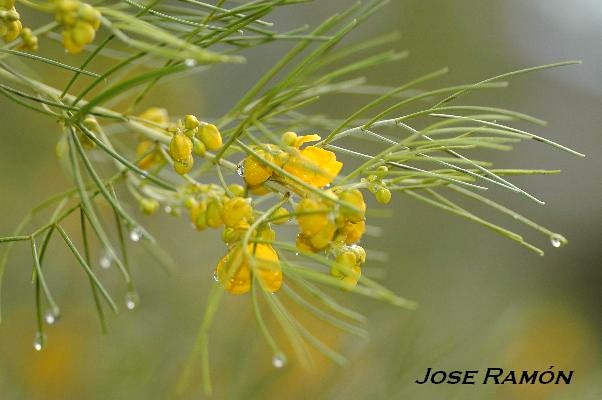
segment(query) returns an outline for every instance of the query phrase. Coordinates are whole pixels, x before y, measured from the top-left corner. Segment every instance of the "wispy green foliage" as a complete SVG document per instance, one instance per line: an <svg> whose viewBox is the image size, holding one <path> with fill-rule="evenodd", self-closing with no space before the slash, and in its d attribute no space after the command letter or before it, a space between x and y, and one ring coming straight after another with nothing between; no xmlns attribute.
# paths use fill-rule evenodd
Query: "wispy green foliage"
<svg viewBox="0 0 602 400"><path fill-rule="evenodd" d="M267 20L275 9L305 2L298 0L257 0L232 7L222 0L213 4L192 0L175 3L126 1L114 4L98 2L104 39L84 48L88 55L80 67L15 49L13 43L0 48L0 92L15 103L60 121L58 155L67 168L74 188L49 199L28 214L13 235L0 238L4 247L0 265L0 284L12 244L29 240L32 254L38 324L35 344L38 350L44 346L44 306L57 316L59 309L44 278L43 260L51 235L57 232L89 279L102 330L107 330L101 299L115 312L118 306L95 272L90 248L95 243L105 250L106 261L117 265L127 290L126 308L136 307L137 300L128 258L126 238L139 242L170 270L173 263L125 205L133 199L146 211L159 205L175 211L185 203L188 195L209 181L232 198L233 190L226 181L242 174L240 160L249 157L278 177L264 185L271 194L253 200L254 218L239 243L253 273L252 302L258 326L274 354L274 366L281 367L287 359L266 320L267 310L275 317L301 363L311 365L310 346L341 365L345 358L327 346L288 310L282 296L340 330L364 339L363 316L338 303L323 290L350 290L348 284L328 271L337 270L350 275L349 267L333 259L333 254L302 251L291 241L266 239L255 234L279 219L276 212L284 205L292 206L291 219L304 215L296 210L297 198L313 196L333 204L333 209L358 211L358 206L333 195L333 191L313 185L267 155L277 146L286 148L280 133L296 130L323 133L316 147L353 158L345 166L344 173L332 182L333 190L363 189L374 194L381 203L388 203L387 195L401 193L439 209L477 223L543 256L543 251L518 234L474 214L467 205L449 199L448 193L469 201L482 203L545 235L557 247L567 242L561 235L484 196L489 187L498 187L542 204L539 198L511 182L512 176L558 173L544 169L494 168L491 162L470 156L472 151L507 151L525 141L535 141L578 156L584 155L540 135L510 126L514 120L544 126L541 119L503 108L459 103L476 90L498 90L508 86L507 77L575 64L565 62L523 69L471 83L427 90L420 87L448 73L445 68L387 87L371 86L361 74L379 64L402 61L408 53L379 49L397 39L397 35L388 35L357 43L347 43L342 40L388 2L378 0L356 4L310 29L306 27L279 32L277 23ZM138 105L161 81L204 71L199 65L245 62L239 51L276 41L295 42L290 51L244 92L228 112L214 120L225 141L216 150L198 149L196 160L205 160L199 167L176 176L169 167L179 165L170 146L177 127L138 116ZM206 394L211 392L209 361L209 331L223 297L223 289L215 283L210 292L198 338L176 390L185 391L199 360ZM261 262L252 254L260 243L274 249L285 276L284 291L273 297L257 277ZM342 95L368 96L367 103L340 120L306 111L324 97ZM418 306L364 275L351 292L409 310ZM72 73L62 87L51 86L42 79L19 68L24 60L41 71L63 70ZM79 215L83 247L79 248L61 223ZM370 141L380 146L373 154L352 149L352 141ZM33 31L54 40L61 26L54 22ZM32 215L50 211L52 217L43 226L31 226ZM23 3L41 12L52 12L53 5L27 1ZM130 147L132 132L140 136L139 145L148 146L142 153ZM114 61L100 72L94 61L103 56ZM103 218L98 206L105 205L113 212L113 218ZM125 110L112 106L114 99L129 100ZM194 136L189 143L197 149L204 143ZM156 162L148 169L141 165L152 156ZM119 188L125 188L132 198L118 195ZM114 225L117 235L113 238L108 229ZM77 82L84 88L74 93Z"/></svg>

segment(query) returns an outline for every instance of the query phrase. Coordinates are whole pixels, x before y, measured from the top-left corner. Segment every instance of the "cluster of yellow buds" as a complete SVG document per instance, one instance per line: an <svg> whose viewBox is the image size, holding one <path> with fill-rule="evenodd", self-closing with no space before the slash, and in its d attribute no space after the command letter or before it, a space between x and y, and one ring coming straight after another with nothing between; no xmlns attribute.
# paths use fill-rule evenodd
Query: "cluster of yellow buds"
<svg viewBox="0 0 602 400"><path fill-rule="evenodd" d="M254 274L265 290L273 293L279 290L282 284L282 273L278 255L271 245L267 244L258 243L256 244L248 244L246 253L244 252L241 244L237 244L231 248L227 254L221 259L216 268L215 276L227 291L233 294L243 294L249 292Z"/></svg>
<svg viewBox="0 0 602 400"><path fill-rule="evenodd" d="M174 169L179 174L184 174L188 172L192 169L194 162L193 152L197 155L203 157L207 150L214 151L219 149L222 145L222 138L219 130L215 125L200 121L193 115L186 115L184 119L179 121L176 126L171 128L172 137L169 148L169 152L174 162Z"/></svg>
<svg viewBox="0 0 602 400"><path fill-rule="evenodd" d="M38 39L36 35L34 35L30 28L22 28L21 36L22 44L18 47L22 50L34 51L38 49Z"/></svg>
<svg viewBox="0 0 602 400"><path fill-rule="evenodd" d="M333 190L327 192L331 199L322 198L318 199L309 197L301 200L298 204L295 211L296 219L300 229L296 244L299 250L305 252L312 252L327 251L337 256L337 261L334 265L331 274L342 279L347 284L353 283L352 288L356 284L361 274L360 266L365 260L366 254L363 248L356 244L361 238L365 231L365 217L366 205L361 192L357 189L337 191ZM339 265L345 265L349 267L347 272ZM340 200L341 204L335 203L336 199Z"/></svg>
<svg viewBox="0 0 602 400"><path fill-rule="evenodd" d="M223 238L228 244L240 239L240 233L246 231L253 219L253 210L248 199L237 195L230 197L217 185L200 185L199 194L195 197L191 197L186 200L185 207L190 210L190 218L194 226L199 230L203 230L209 227L214 228L225 227Z"/></svg>
<svg viewBox="0 0 602 400"><path fill-rule="evenodd" d="M362 182L367 183L369 191L374 194L377 201L382 204L388 204L391 200L392 196L391 191L387 188L386 184L381 178L386 175L388 171L387 167L383 165L378 167L375 174L369 175L366 179L362 178Z"/></svg>
<svg viewBox="0 0 602 400"><path fill-rule="evenodd" d="M0 34L5 42L10 42L16 39L20 34L22 30L22 25L19 14L15 8L15 0L0 0Z"/></svg>
<svg viewBox="0 0 602 400"><path fill-rule="evenodd" d="M218 264L215 272L215 276L226 290L233 294L240 294L247 293L251 287L254 272L264 288L272 292L279 290L282 282L282 273L277 254L271 245L262 243L248 243L244 249L243 238L250 228L250 224L254 222L254 212L249 199L244 197L245 188L236 184L229 185L227 192L217 184L191 186L184 205L189 211L191 221L197 230L203 230L208 227L215 228L224 227L222 238L228 246L228 251ZM266 224L252 233L251 239L275 240L275 232Z"/></svg>
<svg viewBox="0 0 602 400"><path fill-rule="evenodd" d="M332 266L330 271L331 275L340 279L344 284L346 289L352 290L356 285L361 276L361 264L365 263L366 255L365 251L361 246L354 245L341 250L337 256L336 261Z"/></svg>
<svg viewBox="0 0 602 400"><path fill-rule="evenodd" d="M91 5L83 3L78 0L55 0L55 18L64 28L62 34L64 47L69 54L77 54L81 52L85 46L93 41L101 22L101 13Z"/></svg>
<svg viewBox="0 0 602 400"><path fill-rule="evenodd" d="M293 132L287 132L282 135L282 147L272 144L267 144L260 147L255 147L254 151L257 155L251 155L244 159L242 164L243 174L245 181L253 193L261 194L261 186L270 179L294 186L288 179L271 166L274 165L307 184L320 188L330 184L341 170L343 164L336 159L336 155L332 152L316 146L306 146L301 150L301 146L308 142L320 141L321 137L316 134L300 136Z"/></svg>

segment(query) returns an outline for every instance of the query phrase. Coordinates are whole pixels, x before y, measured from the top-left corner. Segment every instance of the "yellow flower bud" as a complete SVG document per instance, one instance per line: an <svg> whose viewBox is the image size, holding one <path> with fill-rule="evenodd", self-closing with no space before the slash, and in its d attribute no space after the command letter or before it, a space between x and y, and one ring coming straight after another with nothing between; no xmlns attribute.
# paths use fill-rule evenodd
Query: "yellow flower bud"
<svg viewBox="0 0 602 400"><path fill-rule="evenodd" d="M224 242L230 244L234 243L239 240L243 237L250 226L248 222L243 220L236 225L232 227L226 227L222 234L222 238Z"/></svg>
<svg viewBox="0 0 602 400"><path fill-rule="evenodd" d="M37 36L34 35L30 28L24 28L21 32L22 44L18 47L22 50L34 51L38 49L38 40Z"/></svg>
<svg viewBox="0 0 602 400"><path fill-rule="evenodd" d="M365 223L363 220L356 223L350 222L346 222L343 226L341 230L345 236L344 240L346 244L352 244L358 242L361 238L365 231Z"/></svg>
<svg viewBox="0 0 602 400"><path fill-rule="evenodd" d="M188 160L192 153L193 145L192 140L185 135L180 133L176 133L172 138L169 145L169 150L170 154L174 161L178 162L182 162Z"/></svg>
<svg viewBox="0 0 602 400"><path fill-rule="evenodd" d="M222 205L218 201L214 200L209 202L207 206L207 225L213 228L217 228L223 224L222 213Z"/></svg>
<svg viewBox="0 0 602 400"><path fill-rule="evenodd" d="M186 129L189 130L193 130L199 127L200 123L197 118L193 115L186 115L184 119L184 124Z"/></svg>
<svg viewBox="0 0 602 400"><path fill-rule="evenodd" d="M231 227L237 225L241 220L251 218L253 210L251 206L244 198L240 197L235 197L227 200L224 204L222 212L222 216L224 224Z"/></svg>
<svg viewBox="0 0 602 400"><path fill-rule="evenodd" d="M302 233L309 236L314 235L326 227L329 222L327 211L329 211L323 205L315 200L309 198L305 198L298 204L295 211L299 214L296 218Z"/></svg>
<svg viewBox="0 0 602 400"><path fill-rule="evenodd" d="M294 132L290 132L290 131L283 134L282 133L281 139L283 143L284 144L288 146L294 146L296 141L298 137L296 133Z"/></svg>
<svg viewBox="0 0 602 400"><path fill-rule="evenodd" d="M273 220L272 222L277 225L284 224L288 222L290 218L290 214L288 210L284 207L280 207L274 212L272 216Z"/></svg>
<svg viewBox="0 0 602 400"><path fill-rule="evenodd" d="M95 36L95 30L91 24L87 22L81 21L77 21L73 28L71 30L71 38L75 44L83 46L87 44L92 42Z"/></svg>
<svg viewBox="0 0 602 400"><path fill-rule="evenodd" d="M206 148L204 144L199 140L194 140L193 143L193 152L197 155L201 157L204 157L206 153Z"/></svg>
<svg viewBox="0 0 602 400"><path fill-rule="evenodd" d="M330 271L332 276L339 278L346 284L346 288L350 290L355 287L361 276L361 269L357 263L357 259L355 253L352 251L347 251L337 256L336 261L332 266Z"/></svg>
<svg viewBox="0 0 602 400"><path fill-rule="evenodd" d="M3 36L3 38L6 42L10 42L16 39L19 35L22 29L22 24L20 20L16 20L14 21L8 22L6 25L6 32Z"/></svg>
<svg viewBox="0 0 602 400"><path fill-rule="evenodd" d="M158 209L160 205L158 201L154 199L148 198L142 198L140 201L140 207L141 211L145 214L150 215L154 214Z"/></svg>
<svg viewBox="0 0 602 400"><path fill-rule="evenodd" d="M243 176L245 181L249 186L254 187L259 186L270 178L273 172L271 168L260 162L253 156L249 156L243 160L243 166L244 172ZM262 149L258 149L256 152L258 156L268 161L274 161L270 153Z"/></svg>
<svg viewBox="0 0 602 400"><path fill-rule="evenodd" d="M100 27L100 21L101 15L99 11L90 5L85 3L80 3L79 7L78 12L80 19L88 23L96 30Z"/></svg>
<svg viewBox="0 0 602 400"><path fill-rule="evenodd" d="M222 138L219 129L215 125L211 124L205 124L201 125L197 134L198 137L205 145L210 151L214 151L219 149L222 145Z"/></svg>
<svg viewBox="0 0 602 400"><path fill-rule="evenodd" d="M70 30L66 30L62 32L63 41L63 45L68 54L76 54L80 53L83 49L85 45L78 44L74 42L72 35L72 31Z"/></svg>
<svg viewBox="0 0 602 400"><path fill-rule="evenodd" d="M228 187L229 192L233 194L234 196L243 197L245 196L245 190L243 186L238 184L229 184Z"/></svg>
<svg viewBox="0 0 602 400"><path fill-rule="evenodd" d="M207 226L207 203L204 201L202 201L197 203L190 208L190 218L193 223L198 230L204 230Z"/></svg>
<svg viewBox="0 0 602 400"><path fill-rule="evenodd" d="M375 197L378 202L382 204L388 204L390 201L392 196L391 192L388 188L382 187L375 192Z"/></svg>
<svg viewBox="0 0 602 400"><path fill-rule="evenodd" d="M174 161L174 169L178 174L182 175L188 173L192 168L194 164L194 159L192 155L190 155L186 160L182 161Z"/></svg>
<svg viewBox="0 0 602 400"><path fill-rule="evenodd" d="M362 193L357 189L352 190L343 192L339 194L339 199L354 206L357 209L352 209L349 207L341 206L341 214L348 220L352 222L358 222L364 219L365 215L366 207L363 197Z"/></svg>
<svg viewBox="0 0 602 400"><path fill-rule="evenodd" d="M184 201L184 207L189 210L191 210L197 206L198 204L198 203L194 197L187 197Z"/></svg>
<svg viewBox="0 0 602 400"><path fill-rule="evenodd" d="M327 221L327 224L319 231L315 234L310 236L310 242L313 248L318 249L316 250L321 250L327 247L331 242L333 238L336 229L335 224L331 221Z"/></svg>

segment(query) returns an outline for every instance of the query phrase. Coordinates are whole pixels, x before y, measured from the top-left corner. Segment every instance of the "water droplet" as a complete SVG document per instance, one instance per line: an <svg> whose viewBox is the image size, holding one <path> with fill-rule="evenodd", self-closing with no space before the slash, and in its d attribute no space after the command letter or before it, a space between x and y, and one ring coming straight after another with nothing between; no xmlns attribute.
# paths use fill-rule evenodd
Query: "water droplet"
<svg viewBox="0 0 602 400"><path fill-rule="evenodd" d="M112 263L112 257L109 251L107 250L106 249L104 255L100 258L99 263L100 267L104 269L107 269L111 267Z"/></svg>
<svg viewBox="0 0 602 400"><path fill-rule="evenodd" d="M139 242L142 237L142 230L138 227L135 228L131 230L129 235L130 239L134 242Z"/></svg>
<svg viewBox="0 0 602 400"><path fill-rule="evenodd" d="M164 208L164 212L169 214L170 213L173 211L172 207L168 205L167 204Z"/></svg>
<svg viewBox="0 0 602 400"><path fill-rule="evenodd" d="M213 277L213 278L215 282L219 282L219 278L216 272L214 272Z"/></svg>
<svg viewBox="0 0 602 400"><path fill-rule="evenodd" d="M136 308L139 302L139 297L137 293L135 292L128 292L126 295L125 299L125 303L128 310L132 310Z"/></svg>
<svg viewBox="0 0 602 400"><path fill-rule="evenodd" d="M553 247L558 248L565 245L568 242L566 238L563 236L559 234L554 234L550 236L550 240Z"/></svg>
<svg viewBox="0 0 602 400"><path fill-rule="evenodd" d="M44 343L44 339L43 335L39 332L37 332L34 339L33 346L36 351L41 351L43 347Z"/></svg>
<svg viewBox="0 0 602 400"><path fill-rule="evenodd" d="M46 313L44 318L46 323L49 325L52 325L56 323L60 318L60 312L57 308L52 310L48 310Z"/></svg>
<svg viewBox="0 0 602 400"><path fill-rule="evenodd" d="M272 359L272 363L275 368L281 368L285 366L287 362L287 360L286 356L282 353L278 353L274 355Z"/></svg>
<svg viewBox="0 0 602 400"><path fill-rule="evenodd" d="M193 59L186 59L184 62L187 67L193 67L197 65L197 61Z"/></svg>
<svg viewBox="0 0 602 400"><path fill-rule="evenodd" d="M299 256L301 254L299 252L295 252L295 256Z"/></svg>
<svg viewBox="0 0 602 400"><path fill-rule="evenodd" d="M242 177L243 175L244 177L244 162L242 162L238 164L236 170L237 174Z"/></svg>
<svg viewBox="0 0 602 400"><path fill-rule="evenodd" d="M148 172L144 171L142 171L142 172L138 174L140 178L140 179L144 180L145 179L149 176Z"/></svg>

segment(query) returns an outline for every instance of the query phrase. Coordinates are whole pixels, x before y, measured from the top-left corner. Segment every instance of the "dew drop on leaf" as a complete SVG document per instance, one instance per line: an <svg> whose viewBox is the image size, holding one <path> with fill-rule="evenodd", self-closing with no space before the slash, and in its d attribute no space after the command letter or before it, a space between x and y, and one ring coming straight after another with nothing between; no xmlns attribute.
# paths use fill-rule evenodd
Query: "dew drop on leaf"
<svg viewBox="0 0 602 400"><path fill-rule="evenodd" d="M33 346L36 351L41 351L43 347L43 341L44 343L43 336L40 332L37 332L34 339Z"/></svg>
<svg viewBox="0 0 602 400"><path fill-rule="evenodd" d="M566 238L563 236L559 234L554 234L550 236L550 240L553 247L558 248L565 245L567 242Z"/></svg>
<svg viewBox="0 0 602 400"><path fill-rule="evenodd" d="M126 294L125 303L128 310L132 310L136 308L139 302L139 298L136 292L129 292Z"/></svg>
<svg viewBox="0 0 602 400"><path fill-rule="evenodd" d="M111 267L112 263L112 258L111 254L107 251L105 251L104 255L100 258L99 263L100 267L104 269L107 269Z"/></svg>
<svg viewBox="0 0 602 400"><path fill-rule="evenodd" d="M287 361L287 360L286 356L282 353L278 353L274 355L272 359L272 365L276 368L281 368L285 366Z"/></svg>
<svg viewBox="0 0 602 400"><path fill-rule="evenodd" d="M139 227L135 227L137 228L132 229L129 234L130 239L134 242L139 242L142 237L142 232L140 228Z"/></svg>
<svg viewBox="0 0 602 400"><path fill-rule="evenodd" d="M54 309L56 310L48 310L45 314L44 320L48 325L52 325L56 323L60 318L60 313L58 309Z"/></svg>

